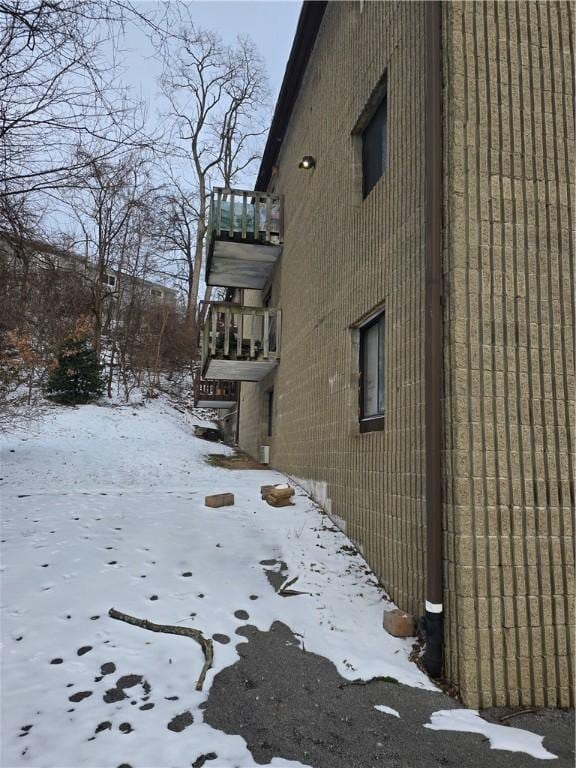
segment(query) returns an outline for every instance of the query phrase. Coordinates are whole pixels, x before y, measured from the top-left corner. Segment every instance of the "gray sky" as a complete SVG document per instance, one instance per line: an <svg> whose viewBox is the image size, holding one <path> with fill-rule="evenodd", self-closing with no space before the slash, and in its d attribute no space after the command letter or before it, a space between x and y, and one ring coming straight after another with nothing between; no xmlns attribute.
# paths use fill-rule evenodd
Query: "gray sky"
<svg viewBox="0 0 576 768"><path fill-rule="evenodd" d="M233 43L237 35L250 37L263 57L269 77L274 104L279 91L294 35L301 6L301 0L191 0L192 15L198 26L218 32L225 42ZM132 28L127 31L122 43L124 51L125 71L123 79L149 100L152 112L157 91L156 79L160 72L159 64L153 59L150 43L142 31ZM144 0L136 5L144 12L158 7L158 3Z"/></svg>
<svg viewBox="0 0 576 768"><path fill-rule="evenodd" d="M193 21L199 27L217 32L225 43L234 43L237 36L247 36L255 43L260 54L263 58L271 89L272 105L276 102L290 51L301 7L301 0L190 0ZM166 104L160 94L157 81L161 73L161 64L155 59L152 44L143 30L134 25L128 25L119 43L121 51L122 70L118 79L148 103L148 126L151 130L162 122L159 118L159 112ZM76 228L67 205L54 205L45 219L48 226L57 230L67 230ZM161 7L157 0L135 0L136 7L145 14L152 14ZM255 179L259 163L254 163L245 171L245 177L238 181L251 185ZM262 139L262 150L265 142L265 135ZM181 172L186 175L186 165Z"/></svg>

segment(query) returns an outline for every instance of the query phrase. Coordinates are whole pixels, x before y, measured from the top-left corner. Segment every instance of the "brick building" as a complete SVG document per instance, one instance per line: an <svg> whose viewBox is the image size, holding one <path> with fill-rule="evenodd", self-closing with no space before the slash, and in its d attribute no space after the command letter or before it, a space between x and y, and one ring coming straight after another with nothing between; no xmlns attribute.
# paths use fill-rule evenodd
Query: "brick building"
<svg viewBox="0 0 576 768"><path fill-rule="evenodd" d="M443 673L469 705L573 705L574 317L573 288L574 78L573 23L568 3L314 2L304 4L256 185L257 192L214 192L206 282L227 287L235 303L214 304L207 317L203 346L205 379L239 380L238 445L299 480L356 543L398 606L426 619L428 669Z"/></svg>

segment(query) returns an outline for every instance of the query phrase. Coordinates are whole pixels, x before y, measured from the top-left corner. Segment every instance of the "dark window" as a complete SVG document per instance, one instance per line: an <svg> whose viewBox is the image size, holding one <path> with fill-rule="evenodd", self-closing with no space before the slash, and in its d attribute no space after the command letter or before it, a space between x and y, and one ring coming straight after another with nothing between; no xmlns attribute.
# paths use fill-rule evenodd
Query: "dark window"
<svg viewBox="0 0 576 768"><path fill-rule="evenodd" d="M274 391L273 389L268 392L268 437L272 437L273 425L273 415L274 395Z"/></svg>
<svg viewBox="0 0 576 768"><path fill-rule="evenodd" d="M382 429L384 420L385 385L384 346L385 316L381 314L371 322L360 329L360 418L362 431L368 431L374 429Z"/></svg>
<svg viewBox="0 0 576 768"><path fill-rule="evenodd" d="M380 101L375 112L361 134L362 150L363 198L367 196L381 177L386 169L387 161L387 95L385 94Z"/></svg>

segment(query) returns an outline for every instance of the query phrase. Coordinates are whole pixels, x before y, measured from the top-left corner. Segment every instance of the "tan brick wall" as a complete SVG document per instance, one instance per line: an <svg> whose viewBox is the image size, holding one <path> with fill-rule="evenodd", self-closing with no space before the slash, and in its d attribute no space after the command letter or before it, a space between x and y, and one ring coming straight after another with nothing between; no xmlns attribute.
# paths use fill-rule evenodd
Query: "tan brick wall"
<svg viewBox="0 0 576 768"><path fill-rule="evenodd" d="M572 210L574 189L573 52L570 32L572 21L568 3L451 3L444 8L446 96L445 337L446 400L445 414L446 504L445 565L448 638L447 665L449 678L459 684L464 700L471 705L573 705L573 541L574 339Z"/></svg>
<svg viewBox="0 0 576 768"><path fill-rule="evenodd" d="M275 276L272 303L283 311L281 360L275 382L275 433L271 443L273 465L303 480L357 542L394 600L403 608L421 614L424 594L423 417L423 82L423 5L417 3L337 3L329 4L279 158L274 188L286 195L285 246L279 270ZM386 420L384 432L360 434L358 422L358 353L350 325L384 301L386 312ZM361 199L359 172L351 132L386 68L388 72L389 114L389 162L387 172L365 201ZM262 385L241 384L240 445L254 454L265 438L265 389L273 383L269 380ZM314 172L298 170L298 163L306 153L317 158Z"/></svg>
<svg viewBox="0 0 576 768"><path fill-rule="evenodd" d="M445 381L444 438L446 667L449 679L458 685L466 703L477 706L527 704L566 706L573 702L573 532L574 338L572 209L574 188L573 57L568 4L522 3L444 4L445 116ZM362 549L380 579L401 607L420 614L424 592L423 349L423 7L414 3L334 4L328 8L282 149L274 188L286 195L285 249L274 283L272 303L283 310L282 358L277 374L259 385L242 384L240 444L255 455L266 439L266 388L275 387L275 432L272 442L272 464L302 479ZM360 435L357 418L357 351L350 325L382 302L386 310L386 420L384 432ZM366 201L360 199L354 149L350 133L372 91L387 67L389 88L389 168ZM318 160L314 173L297 170L298 161L307 153ZM250 293L246 303L259 303L259 295Z"/></svg>
<svg viewBox="0 0 576 768"><path fill-rule="evenodd" d="M240 383L240 426L239 443L241 448L259 460L260 446L270 444L267 432L267 403L266 392L275 383L275 372L257 384L246 382ZM243 290L242 295L242 305L247 306L262 306L262 292L255 290ZM276 301L273 306L278 306Z"/></svg>

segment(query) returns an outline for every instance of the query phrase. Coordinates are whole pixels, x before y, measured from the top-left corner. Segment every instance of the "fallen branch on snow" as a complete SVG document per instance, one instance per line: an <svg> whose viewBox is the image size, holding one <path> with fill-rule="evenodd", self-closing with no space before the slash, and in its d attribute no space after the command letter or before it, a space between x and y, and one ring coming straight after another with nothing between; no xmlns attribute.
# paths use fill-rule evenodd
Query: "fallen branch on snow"
<svg viewBox="0 0 576 768"><path fill-rule="evenodd" d="M284 594L288 587L289 587L295 583L299 578L298 576L295 577L286 579L281 585L278 589L278 594Z"/></svg>
<svg viewBox="0 0 576 768"><path fill-rule="evenodd" d="M297 576L295 577L286 579L280 587L278 588L277 593L278 594L285 597L288 596L305 595L310 593L289 589L289 587L295 583L300 578Z"/></svg>
<svg viewBox="0 0 576 768"><path fill-rule="evenodd" d="M201 631L193 628L156 624L146 619L141 619L119 611L112 607L108 613L110 617L127 623L136 626L156 632L186 636L195 640L202 648L205 661L196 685L196 690L202 690L203 685L207 671L211 668L214 656L213 641L204 637Z"/></svg>

